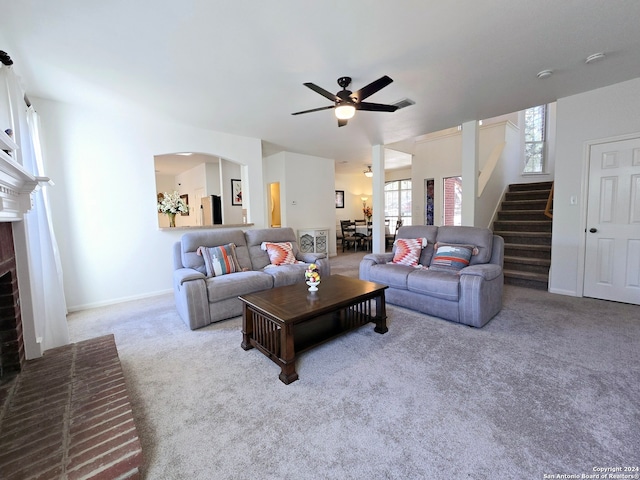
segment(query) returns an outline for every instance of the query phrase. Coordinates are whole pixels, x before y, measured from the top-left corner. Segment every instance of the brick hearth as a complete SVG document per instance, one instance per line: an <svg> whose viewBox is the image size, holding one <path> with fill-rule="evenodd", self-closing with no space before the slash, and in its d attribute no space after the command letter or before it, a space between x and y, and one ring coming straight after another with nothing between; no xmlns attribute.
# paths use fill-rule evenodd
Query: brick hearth
<svg viewBox="0 0 640 480"><path fill-rule="evenodd" d="M4 479L140 479L140 468L142 464L142 453L113 335L109 335L49 350L42 357L25 362L22 371L13 379L0 387L0 476Z"/></svg>

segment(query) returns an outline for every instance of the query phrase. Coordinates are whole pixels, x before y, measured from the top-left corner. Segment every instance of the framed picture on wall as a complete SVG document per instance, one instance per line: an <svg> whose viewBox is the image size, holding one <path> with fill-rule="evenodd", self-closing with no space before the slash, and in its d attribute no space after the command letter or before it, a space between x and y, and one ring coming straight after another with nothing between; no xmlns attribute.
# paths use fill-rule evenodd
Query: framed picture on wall
<svg viewBox="0 0 640 480"><path fill-rule="evenodd" d="M344 191L340 190L336 190L335 193L335 207L338 208L345 208L344 201Z"/></svg>
<svg viewBox="0 0 640 480"><path fill-rule="evenodd" d="M242 206L242 187L240 179L231 179L232 206Z"/></svg>

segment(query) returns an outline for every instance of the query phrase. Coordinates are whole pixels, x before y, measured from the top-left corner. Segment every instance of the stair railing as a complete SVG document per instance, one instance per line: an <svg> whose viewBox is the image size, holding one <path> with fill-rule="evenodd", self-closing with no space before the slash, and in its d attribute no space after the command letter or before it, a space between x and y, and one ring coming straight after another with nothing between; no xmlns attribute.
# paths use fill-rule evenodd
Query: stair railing
<svg viewBox="0 0 640 480"><path fill-rule="evenodd" d="M553 218L553 201L554 183L553 183L548 197L544 213L547 217L552 218Z"/></svg>

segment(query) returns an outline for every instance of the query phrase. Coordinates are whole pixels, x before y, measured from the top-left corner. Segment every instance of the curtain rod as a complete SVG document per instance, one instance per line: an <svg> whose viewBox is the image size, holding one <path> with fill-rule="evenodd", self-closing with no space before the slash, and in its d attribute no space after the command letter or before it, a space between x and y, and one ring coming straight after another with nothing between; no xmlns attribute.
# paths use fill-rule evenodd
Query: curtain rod
<svg viewBox="0 0 640 480"><path fill-rule="evenodd" d="M1 50L0 51L0 62L5 65L7 66L11 66L13 63L13 61L7 53Z"/></svg>

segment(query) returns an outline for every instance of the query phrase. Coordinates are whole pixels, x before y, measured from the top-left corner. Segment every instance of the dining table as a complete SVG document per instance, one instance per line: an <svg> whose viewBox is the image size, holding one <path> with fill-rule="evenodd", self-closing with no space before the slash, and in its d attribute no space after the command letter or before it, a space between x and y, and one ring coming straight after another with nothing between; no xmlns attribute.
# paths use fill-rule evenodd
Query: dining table
<svg viewBox="0 0 640 480"><path fill-rule="evenodd" d="M369 232L368 229L371 228L365 225L361 226L360 225L356 225L355 230L355 232L359 234L368 235ZM389 234L390 230L389 226L385 226L385 234Z"/></svg>

